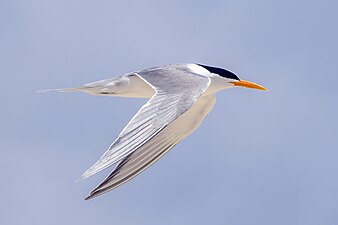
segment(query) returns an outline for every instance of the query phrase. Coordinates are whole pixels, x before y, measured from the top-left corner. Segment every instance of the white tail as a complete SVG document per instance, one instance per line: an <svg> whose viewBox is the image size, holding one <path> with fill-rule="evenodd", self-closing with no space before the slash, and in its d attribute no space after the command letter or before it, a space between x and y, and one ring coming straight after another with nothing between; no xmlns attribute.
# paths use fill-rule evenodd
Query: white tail
<svg viewBox="0 0 338 225"><path fill-rule="evenodd" d="M52 92L76 92L81 91L81 87L77 87L79 88L66 88L54 89L38 90L37 93L41 93Z"/></svg>

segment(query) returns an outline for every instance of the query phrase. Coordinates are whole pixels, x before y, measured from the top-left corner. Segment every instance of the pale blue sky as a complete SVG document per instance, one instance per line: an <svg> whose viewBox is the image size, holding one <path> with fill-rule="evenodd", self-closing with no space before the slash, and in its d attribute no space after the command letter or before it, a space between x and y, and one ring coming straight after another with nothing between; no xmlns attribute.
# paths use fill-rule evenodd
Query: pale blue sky
<svg viewBox="0 0 338 225"><path fill-rule="evenodd" d="M337 115L338 5L337 1L266 0L206 1L85 1L1 0L0 5L0 47L1 103L0 120L1 178L0 225L43 224L58 225L62 224L171 225L201 224L262 225L338 225L338 122ZM153 66L179 62L197 62L230 69L241 78L256 82L268 87L270 91L266 92L243 89L234 89L219 93L216 106L198 131L177 146L156 164L128 183L102 197L89 201L82 200L110 171L105 171L81 183L74 182L106 149L145 100L89 96L84 94L59 93L37 94L35 90L72 86L94 81Z"/></svg>

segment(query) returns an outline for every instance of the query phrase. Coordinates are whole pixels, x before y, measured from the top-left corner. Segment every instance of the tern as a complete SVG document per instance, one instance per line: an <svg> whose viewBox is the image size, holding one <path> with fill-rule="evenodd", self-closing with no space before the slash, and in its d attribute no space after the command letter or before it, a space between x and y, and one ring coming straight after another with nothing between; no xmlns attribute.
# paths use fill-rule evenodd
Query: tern
<svg viewBox="0 0 338 225"><path fill-rule="evenodd" d="M148 102L143 105L97 162L81 175L80 180L85 179L111 166L116 165L111 173L95 188L91 191L86 200L91 199L112 190L130 180L150 166L176 145L198 128L206 116L212 109L216 100L215 93L222 90L235 87L242 87L263 90L267 90L264 86L240 79L232 72L221 68L191 63L193 64L173 64L150 68L130 73L117 77L86 84L80 87L46 90L50 91L79 92L102 96L115 96L135 98L149 98Z"/></svg>

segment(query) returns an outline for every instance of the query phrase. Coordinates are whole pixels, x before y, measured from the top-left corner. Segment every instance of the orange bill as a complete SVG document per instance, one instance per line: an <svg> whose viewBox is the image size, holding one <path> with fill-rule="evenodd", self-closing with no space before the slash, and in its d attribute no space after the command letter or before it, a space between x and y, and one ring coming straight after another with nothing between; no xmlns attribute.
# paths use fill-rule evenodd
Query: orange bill
<svg viewBox="0 0 338 225"><path fill-rule="evenodd" d="M243 80L239 80L241 81L237 81L229 82L235 85L236 86L244 87L249 88L261 90L268 90L268 89L262 86L255 83Z"/></svg>

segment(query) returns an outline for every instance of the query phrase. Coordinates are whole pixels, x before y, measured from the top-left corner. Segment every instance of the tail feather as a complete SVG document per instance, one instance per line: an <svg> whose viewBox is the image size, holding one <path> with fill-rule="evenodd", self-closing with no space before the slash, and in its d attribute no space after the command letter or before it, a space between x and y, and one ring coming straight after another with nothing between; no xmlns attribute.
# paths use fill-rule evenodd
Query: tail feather
<svg viewBox="0 0 338 225"><path fill-rule="evenodd" d="M41 93L54 92L75 92L82 91L83 88L79 87L74 87L76 88L64 88L56 89L52 89L38 90L37 93Z"/></svg>

